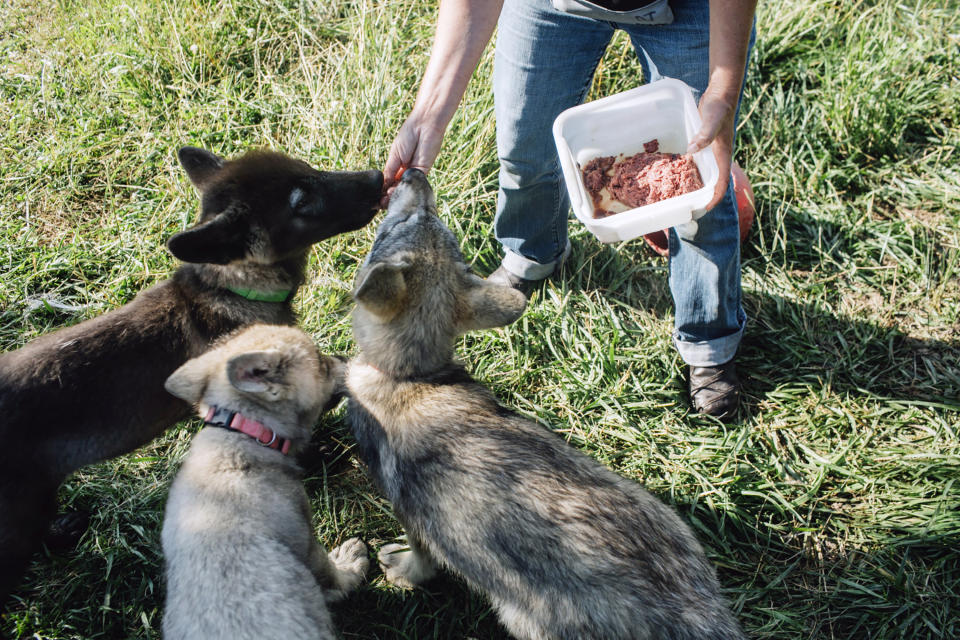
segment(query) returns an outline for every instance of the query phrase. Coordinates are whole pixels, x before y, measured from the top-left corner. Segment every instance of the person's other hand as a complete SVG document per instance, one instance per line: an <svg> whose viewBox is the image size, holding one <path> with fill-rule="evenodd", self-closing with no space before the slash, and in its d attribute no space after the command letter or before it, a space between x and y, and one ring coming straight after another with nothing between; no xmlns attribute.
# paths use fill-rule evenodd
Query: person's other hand
<svg viewBox="0 0 960 640"><path fill-rule="evenodd" d="M443 139L444 129L428 119L412 113L400 128L392 144L384 170L384 193L380 203L381 208L386 208L390 197L403 171L409 168L417 168L428 174L439 153Z"/></svg>
<svg viewBox="0 0 960 640"><path fill-rule="evenodd" d="M707 212L721 201L727 189L730 177L733 148L734 124L738 95L726 96L720 91L712 90L713 85L708 85L699 103L702 126L688 146L687 153L695 153L711 145L719 168L719 175L713 197L706 207Z"/></svg>

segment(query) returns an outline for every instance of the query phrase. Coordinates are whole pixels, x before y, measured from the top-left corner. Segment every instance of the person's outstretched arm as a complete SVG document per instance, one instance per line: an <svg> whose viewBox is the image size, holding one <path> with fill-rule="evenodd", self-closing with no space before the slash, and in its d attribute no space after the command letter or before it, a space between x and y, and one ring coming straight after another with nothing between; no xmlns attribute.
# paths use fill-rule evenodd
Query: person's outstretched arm
<svg viewBox="0 0 960 640"><path fill-rule="evenodd" d="M710 0L710 36L709 55L710 75L708 85L700 100L699 107L703 125L688 147L688 153L694 153L711 144L719 167L719 178L713 198L707 206L707 211L720 202L727 188L731 168L734 136L734 118L744 76L749 42L757 0Z"/></svg>
<svg viewBox="0 0 960 640"><path fill-rule="evenodd" d="M413 109L393 141L384 170L386 185L392 185L396 172L401 168L415 167L427 172L432 166L439 152L446 129L462 99L471 76L494 31L502 5L502 0L442 0L439 9L434 42L428 64L420 85Z"/></svg>

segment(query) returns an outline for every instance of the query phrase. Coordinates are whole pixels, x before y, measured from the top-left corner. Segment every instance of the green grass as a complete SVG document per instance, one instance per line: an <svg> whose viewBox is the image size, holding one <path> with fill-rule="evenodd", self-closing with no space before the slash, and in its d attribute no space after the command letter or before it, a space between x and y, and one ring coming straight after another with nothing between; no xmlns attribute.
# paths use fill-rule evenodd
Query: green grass
<svg viewBox="0 0 960 640"><path fill-rule="evenodd" d="M744 627L756 638L951 638L960 636L960 59L960 12L954 0L789 1L761 5L758 36L743 105L737 157L754 182L759 221L743 250L744 303L751 320L738 358L746 389L742 419L727 425L688 413L681 362L671 345L672 312L665 262L636 242L603 247L573 221L571 266L533 300L524 317L510 328L464 336L459 356L502 400L673 504L702 540ZM0 5L0 347L11 350L42 334L117 307L175 267L162 242L195 219L199 203L174 158L179 145L200 145L229 156L254 147L272 147L333 170L381 167L393 135L410 108L431 40L434 8L411 0L216 2L47 2L17 0ZM198 425L191 421L134 454L77 472L61 489L62 504L93 511L92 524L75 553L38 556L0 624L0 637L85 638L159 637L163 597L159 535L166 490ZM495 267L500 253L491 235L497 173L488 51L450 130L432 177L442 214L481 274ZM373 571L370 583L333 610L344 638L427 639L504 637L485 601L448 576L412 593L391 588ZM401 531L353 455L342 408L322 421L306 468L318 535L328 547L357 534L376 547ZM353 353L349 316L352 278L373 237L372 227L318 246L312 253L309 281L296 300L304 326L328 352ZM625 38L617 37L601 64L592 91L594 98L633 86L641 72Z"/></svg>

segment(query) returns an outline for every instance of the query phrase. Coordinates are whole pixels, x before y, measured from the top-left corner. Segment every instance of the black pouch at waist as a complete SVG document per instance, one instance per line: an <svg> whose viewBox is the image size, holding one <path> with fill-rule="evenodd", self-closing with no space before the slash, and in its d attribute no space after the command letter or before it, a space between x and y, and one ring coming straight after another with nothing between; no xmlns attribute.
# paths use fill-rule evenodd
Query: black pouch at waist
<svg viewBox="0 0 960 640"><path fill-rule="evenodd" d="M661 24L671 24L673 20L673 14L667 0L624 0L620 1L614 0L551 0L553 7L559 11L573 15L618 23L656 25Z"/></svg>

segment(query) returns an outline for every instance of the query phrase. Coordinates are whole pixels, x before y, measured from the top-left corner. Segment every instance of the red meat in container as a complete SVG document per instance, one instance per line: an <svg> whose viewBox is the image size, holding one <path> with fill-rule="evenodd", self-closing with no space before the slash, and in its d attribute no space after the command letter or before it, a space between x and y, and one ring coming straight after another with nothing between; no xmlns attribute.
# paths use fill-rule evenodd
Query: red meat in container
<svg viewBox="0 0 960 640"><path fill-rule="evenodd" d="M656 139L644 144L644 152L620 159L610 156L596 158L587 163L582 169L585 186L594 203L594 218L602 218L632 208L648 205L702 188L703 182L692 156L658 152L659 144Z"/></svg>
<svg viewBox="0 0 960 640"><path fill-rule="evenodd" d="M604 156L593 159L582 168L584 184L594 203L594 218L602 218L634 208L677 196L702 188L703 182L692 156L687 155L660 153L658 140L654 139L644 144L644 152L627 157ZM731 173L737 198L741 243L745 241L754 220L753 192L749 181L739 166L733 162ZM665 256L669 253L665 231L657 231L644 235L646 242L658 254Z"/></svg>

